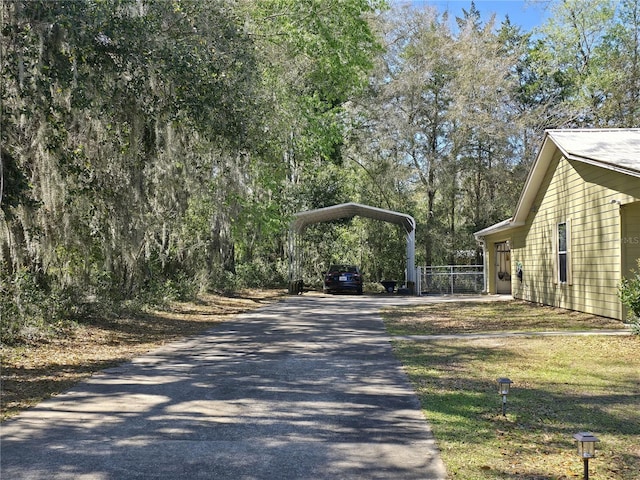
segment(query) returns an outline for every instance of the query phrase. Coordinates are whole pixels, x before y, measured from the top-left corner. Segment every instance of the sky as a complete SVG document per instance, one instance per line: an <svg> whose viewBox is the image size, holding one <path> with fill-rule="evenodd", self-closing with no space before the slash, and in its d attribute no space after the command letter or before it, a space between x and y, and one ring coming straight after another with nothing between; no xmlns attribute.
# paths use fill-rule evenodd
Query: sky
<svg viewBox="0 0 640 480"><path fill-rule="evenodd" d="M499 26L504 19L507 14L512 23L520 26L527 32L543 24L548 14L545 9L548 2L544 0L474 0L476 7L480 12L482 20L488 20L492 13L496 13L496 26ZM448 10L452 19L458 16L462 16L462 10L470 10L471 0L412 0L411 4L418 6L429 5L435 6L441 13Z"/></svg>

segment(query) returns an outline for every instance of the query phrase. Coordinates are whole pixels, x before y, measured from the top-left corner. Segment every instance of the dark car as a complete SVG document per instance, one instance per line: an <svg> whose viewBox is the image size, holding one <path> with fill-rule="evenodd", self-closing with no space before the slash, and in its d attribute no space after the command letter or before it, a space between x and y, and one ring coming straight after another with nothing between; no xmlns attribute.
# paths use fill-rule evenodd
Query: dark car
<svg viewBox="0 0 640 480"><path fill-rule="evenodd" d="M363 279L360 271L358 267L353 265L338 264L340 265L331 265L324 278L324 292L330 293L352 291L358 294L363 294Z"/></svg>

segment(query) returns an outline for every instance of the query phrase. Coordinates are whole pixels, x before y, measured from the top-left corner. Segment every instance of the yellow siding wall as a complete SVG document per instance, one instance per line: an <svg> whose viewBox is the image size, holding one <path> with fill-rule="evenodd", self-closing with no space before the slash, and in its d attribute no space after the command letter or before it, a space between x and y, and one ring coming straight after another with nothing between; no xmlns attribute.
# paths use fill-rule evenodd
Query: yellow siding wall
<svg viewBox="0 0 640 480"><path fill-rule="evenodd" d="M616 293L621 276L622 235L621 212L625 204L640 201L640 179L580 162L567 160L558 153L551 163L524 226L511 230L512 266L512 290L515 298L616 318L622 318L622 308ZM568 222L570 226L569 250L570 264L569 282L562 284L557 281L556 256L554 245L557 223ZM522 262L524 275L521 283L515 275L516 262ZM622 206L611 200L621 201Z"/></svg>

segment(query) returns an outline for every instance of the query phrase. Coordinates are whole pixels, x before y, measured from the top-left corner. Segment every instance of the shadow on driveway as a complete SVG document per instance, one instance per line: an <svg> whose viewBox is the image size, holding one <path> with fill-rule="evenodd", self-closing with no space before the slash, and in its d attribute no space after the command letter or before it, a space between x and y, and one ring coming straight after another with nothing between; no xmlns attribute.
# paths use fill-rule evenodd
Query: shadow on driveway
<svg viewBox="0 0 640 480"><path fill-rule="evenodd" d="M0 477L10 479L393 479L443 479L446 475L431 433L421 413L419 403L393 354L378 311L382 305L405 301L396 297L317 296L294 297L242 315L202 335L172 343L124 365L103 371L65 393L43 403L2 424Z"/></svg>

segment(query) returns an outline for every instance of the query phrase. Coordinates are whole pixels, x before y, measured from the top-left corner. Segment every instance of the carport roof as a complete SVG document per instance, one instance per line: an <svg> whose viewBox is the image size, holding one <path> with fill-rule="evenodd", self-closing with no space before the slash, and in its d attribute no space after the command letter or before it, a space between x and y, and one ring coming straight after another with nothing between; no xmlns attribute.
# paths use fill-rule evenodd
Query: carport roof
<svg viewBox="0 0 640 480"><path fill-rule="evenodd" d="M328 207L296 213L291 225L291 230L297 233L302 233L308 225L318 223L325 222L341 218L351 218L355 216L361 216L399 225L404 227L407 232L415 231L415 220L410 215L355 203L346 203Z"/></svg>

